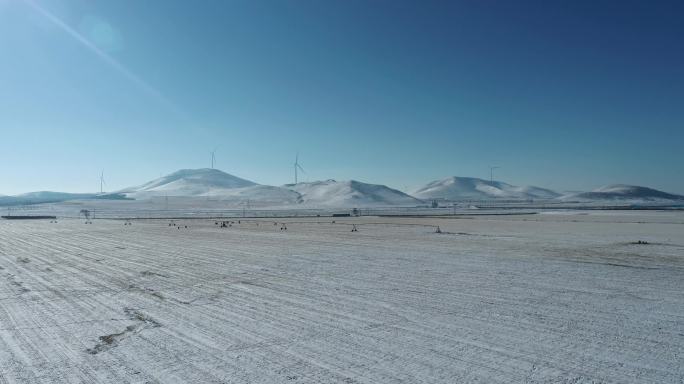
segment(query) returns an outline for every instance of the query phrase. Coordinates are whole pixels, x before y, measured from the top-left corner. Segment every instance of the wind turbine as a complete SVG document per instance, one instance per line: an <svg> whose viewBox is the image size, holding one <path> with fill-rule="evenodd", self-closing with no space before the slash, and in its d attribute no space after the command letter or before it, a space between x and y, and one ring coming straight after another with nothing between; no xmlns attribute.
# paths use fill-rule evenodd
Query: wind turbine
<svg viewBox="0 0 684 384"><path fill-rule="evenodd" d="M493 182L493 170L495 169L502 168L499 166L491 166L489 167L490 169L490 182L494 183Z"/></svg>
<svg viewBox="0 0 684 384"><path fill-rule="evenodd" d="M300 171L305 172L304 170L298 162L298 154L297 152L296 157L294 164L294 183L297 184L298 182L298 170L302 170Z"/></svg>
<svg viewBox="0 0 684 384"><path fill-rule="evenodd" d="M103 194L103 186L106 184L104 178L104 172L102 169L100 180L100 194Z"/></svg>
<svg viewBox="0 0 684 384"><path fill-rule="evenodd" d="M219 147L215 147L211 152L210 150L211 158L211 169L214 169L215 157L215 153L218 148Z"/></svg>

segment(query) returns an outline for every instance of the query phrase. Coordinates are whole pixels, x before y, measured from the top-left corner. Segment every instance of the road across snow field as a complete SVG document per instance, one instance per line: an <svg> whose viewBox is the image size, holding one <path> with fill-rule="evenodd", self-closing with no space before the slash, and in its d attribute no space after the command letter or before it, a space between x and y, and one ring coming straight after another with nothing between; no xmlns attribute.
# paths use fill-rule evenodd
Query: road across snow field
<svg viewBox="0 0 684 384"><path fill-rule="evenodd" d="M128 382L193 383L684 383L684 215L680 212L593 212L589 214L565 214L459 218L372 218L288 220L285 226L268 221L242 221L224 229L209 220L155 220L123 221L99 219L88 225L79 220L45 221L0 221L0 383L124 383Z"/></svg>

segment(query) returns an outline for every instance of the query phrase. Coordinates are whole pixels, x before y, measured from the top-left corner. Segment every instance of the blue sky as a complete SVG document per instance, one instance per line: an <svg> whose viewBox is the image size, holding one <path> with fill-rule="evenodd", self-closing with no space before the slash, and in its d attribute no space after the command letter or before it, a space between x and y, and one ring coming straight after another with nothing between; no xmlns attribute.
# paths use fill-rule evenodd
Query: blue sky
<svg viewBox="0 0 684 384"><path fill-rule="evenodd" d="M291 182L293 157L298 150L306 179L354 179L385 184L404 190L450 175L489 177L489 164L499 165L494 178L518 185L532 184L559 190L586 190L613 183L639 184L684 194L684 3L680 1L399 1L395 0L183 1L0 0L0 195L38 190L97 191L100 171L104 169L108 191L138 184L178 169L209 167L209 151L217 146L217 168L260 183L277 185Z"/></svg>

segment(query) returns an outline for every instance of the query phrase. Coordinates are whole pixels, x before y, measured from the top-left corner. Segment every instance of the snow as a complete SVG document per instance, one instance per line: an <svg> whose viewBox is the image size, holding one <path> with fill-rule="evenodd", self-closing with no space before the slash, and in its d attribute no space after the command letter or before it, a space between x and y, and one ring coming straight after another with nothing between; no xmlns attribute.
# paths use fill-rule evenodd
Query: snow
<svg viewBox="0 0 684 384"><path fill-rule="evenodd" d="M530 186L521 187L515 186L499 181L490 181L477 178L467 177L459 177L456 176L431 182L413 192L412 195L418 198L423 199L466 200L509 199L552 199L558 197L559 194L548 189Z"/></svg>
<svg viewBox="0 0 684 384"><path fill-rule="evenodd" d="M460 383L681 383L684 379L682 352L684 345L684 212L612 212L573 216L551 214L461 219L410 218L374 218L289 220L285 232L270 221L244 221L223 229L206 220L178 220L181 230L165 221L139 220L128 226L117 220L96 220L89 226L81 220L62 220L58 223L0 221L0 381L11 383L144 383ZM350 223L357 223L359 232L350 232ZM433 225L439 225L443 234L435 234ZM633 244L644 239L649 245Z"/></svg>
<svg viewBox="0 0 684 384"><path fill-rule="evenodd" d="M327 180L286 185L285 187L297 192L301 195L301 199L303 203L309 206L342 207L371 206L400 205L415 205L422 204L421 201L400 191L381 185L365 183L353 180L349 181L343 181Z"/></svg>

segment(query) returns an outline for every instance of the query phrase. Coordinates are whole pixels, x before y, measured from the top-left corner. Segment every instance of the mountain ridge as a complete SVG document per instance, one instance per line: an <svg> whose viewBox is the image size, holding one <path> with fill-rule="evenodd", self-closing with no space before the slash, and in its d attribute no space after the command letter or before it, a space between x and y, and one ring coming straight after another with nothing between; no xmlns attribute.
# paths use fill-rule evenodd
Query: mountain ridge
<svg viewBox="0 0 684 384"><path fill-rule="evenodd" d="M408 194L384 185L367 183L355 180L337 181L333 179L276 186L264 185L211 168L182 169L139 185L108 193L68 193L48 191L33 192L12 196L0 196L0 205L13 205L51 203L76 200L142 200L171 196L193 198L205 198L225 202L227 206L255 203L257 207L342 207L365 206L409 206L424 205L432 200L531 200L586 201L636 201L651 202L684 201L684 196L669 193L646 187L622 184L607 185L588 192L579 192L560 194L549 189L532 186L515 186L504 182L470 177L453 176L430 182Z"/></svg>

